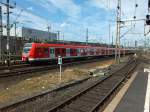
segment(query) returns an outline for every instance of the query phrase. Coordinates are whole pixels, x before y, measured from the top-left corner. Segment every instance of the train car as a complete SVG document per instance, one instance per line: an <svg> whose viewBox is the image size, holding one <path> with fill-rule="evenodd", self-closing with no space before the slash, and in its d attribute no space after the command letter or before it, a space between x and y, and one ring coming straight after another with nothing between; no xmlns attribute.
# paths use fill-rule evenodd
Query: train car
<svg viewBox="0 0 150 112"><path fill-rule="evenodd" d="M85 45L70 45L58 44L54 44L36 43L26 43L24 46L22 54L22 61L30 62L45 61L55 60L60 56L64 59L69 59L78 58L87 57L104 56L111 56L115 54L115 48L111 48L95 46L96 47ZM120 53L123 54L125 54L126 50L124 49L120 49Z"/></svg>

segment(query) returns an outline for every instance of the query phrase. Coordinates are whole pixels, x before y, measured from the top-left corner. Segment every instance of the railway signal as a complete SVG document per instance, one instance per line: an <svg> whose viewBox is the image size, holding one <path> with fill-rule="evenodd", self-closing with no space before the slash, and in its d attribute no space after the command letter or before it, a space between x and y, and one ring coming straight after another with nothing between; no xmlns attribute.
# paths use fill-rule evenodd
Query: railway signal
<svg viewBox="0 0 150 112"><path fill-rule="evenodd" d="M150 25L150 15L148 14L146 16L146 25ZM148 13L150 12L150 0L148 0Z"/></svg>
<svg viewBox="0 0 150 112"><path fill-rule="evenodd" d="M146 24L149 25L150 25L150 15L146 15Z"/></svg>
<svg viewBox="0 0 150 112"><path fill-rule="evenodd" d="M62 57L60 56L58 56L58 64L60 67L60 82L62 78L62 66L61 68L62 64Z"/></svg>

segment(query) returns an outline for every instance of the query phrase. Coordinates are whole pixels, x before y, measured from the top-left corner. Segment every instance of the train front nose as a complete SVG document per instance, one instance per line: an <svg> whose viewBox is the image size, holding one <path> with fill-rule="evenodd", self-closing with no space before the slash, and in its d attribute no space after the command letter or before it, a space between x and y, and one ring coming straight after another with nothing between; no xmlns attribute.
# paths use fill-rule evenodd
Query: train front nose
<svg viewBox="0 0 150 112"><path fill-rule="evenodd" d="M24 54L22 54L22 61L28 61L28 56Z"/></svg>
<svg viewBox="0 0 150 112"><path fill-rule="evenodd" d="M22 61L26 61L27 59L27 57L22 57Z"/></svg>

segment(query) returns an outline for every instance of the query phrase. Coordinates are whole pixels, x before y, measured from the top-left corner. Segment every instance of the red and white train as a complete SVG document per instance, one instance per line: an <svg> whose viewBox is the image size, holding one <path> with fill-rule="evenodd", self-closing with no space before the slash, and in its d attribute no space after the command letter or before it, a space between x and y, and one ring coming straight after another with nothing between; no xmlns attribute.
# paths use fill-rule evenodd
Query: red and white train
<svg viewBox="0 0 150 112"><path fill-rule="evenodd" d="M60 56L64 59L80 58L84 57L88 57L105 56L111 56L115 54L115 48L111 48L95 46L85 45L73 45L55 44L37 43L26 43L24 46L22 56L22 61L34 62L38 61L42 61L55 60ZM120 54L126 54L130 52L129 50L122 48L120 48ZM119 49L118 50L119 52Z"/></svg>

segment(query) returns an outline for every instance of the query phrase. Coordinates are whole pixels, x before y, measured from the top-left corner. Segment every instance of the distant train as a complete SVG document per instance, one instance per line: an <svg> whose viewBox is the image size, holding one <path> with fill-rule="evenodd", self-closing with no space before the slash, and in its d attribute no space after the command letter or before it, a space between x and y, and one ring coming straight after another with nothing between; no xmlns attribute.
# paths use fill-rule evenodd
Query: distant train
<svg viewBox="0 0 150 112"><path fill-rule="evenodd" d="M60 56L64 59L68 59L81 58L89 57L106 56L113 56L115 53L115 48L102 47L98 46L82 45L73 45L55 44L37 43L26 43L24 46L22 54L22 61L31 62L35 62L55 60ZM130 50L122 48L120 48L120 53L121 55L130 53ZM119 52L119 49L117 49L117 52Z"/></svg>

